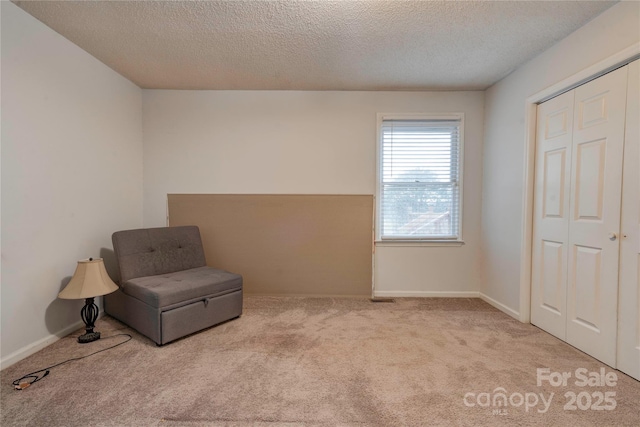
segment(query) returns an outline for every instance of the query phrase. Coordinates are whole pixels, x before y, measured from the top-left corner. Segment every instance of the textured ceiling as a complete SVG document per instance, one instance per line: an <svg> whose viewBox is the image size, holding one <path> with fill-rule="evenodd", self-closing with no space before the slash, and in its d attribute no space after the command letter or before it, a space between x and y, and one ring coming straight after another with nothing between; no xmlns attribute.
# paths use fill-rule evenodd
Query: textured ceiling
<svg viewBox="0 0 640 427"><path fill-rule="evenodd" d="M590 1L308 1L255 1L13 1L17 5L121 74L143 88L188 89L394 90L484 89L610 7L614 2Z"/></svg>

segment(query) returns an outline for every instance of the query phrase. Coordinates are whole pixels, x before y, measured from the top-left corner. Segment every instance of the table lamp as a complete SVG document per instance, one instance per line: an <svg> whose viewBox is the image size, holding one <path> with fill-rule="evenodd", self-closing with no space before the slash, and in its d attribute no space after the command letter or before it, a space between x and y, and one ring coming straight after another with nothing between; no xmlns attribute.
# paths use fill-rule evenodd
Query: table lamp
<svg viewBox="0 0 640 427"><path fill-rule="evenodd" d="M110 278L107 273L102 258L88 259L79 261L74 274L71 280L63 290L59 293L58 297L62 299L85 299L85 304L81 311L81 317L85 324L86 333L78 337L78 343L87 343L100 339L100 332L94 332L94 324L97 319L99 311L98 307L94 302L94 297L101 296L115 291L119 288Z"/></svg>

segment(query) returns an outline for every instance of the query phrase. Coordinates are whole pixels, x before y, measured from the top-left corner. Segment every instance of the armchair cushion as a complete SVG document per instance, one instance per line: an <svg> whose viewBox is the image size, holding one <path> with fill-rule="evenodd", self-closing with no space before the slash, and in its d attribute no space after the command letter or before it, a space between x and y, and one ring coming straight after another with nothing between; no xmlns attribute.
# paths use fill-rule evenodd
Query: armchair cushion
<svg viewBox="0 0 640 427"><path fill-rule="evenodd" d="M179 303L184 303L204 297L209 297L229 291L242 289L242 276L237 274L205 266L191 269L151 276L140 277L128 280L123 286L123 292L155 308L164 308Z"/></svg>

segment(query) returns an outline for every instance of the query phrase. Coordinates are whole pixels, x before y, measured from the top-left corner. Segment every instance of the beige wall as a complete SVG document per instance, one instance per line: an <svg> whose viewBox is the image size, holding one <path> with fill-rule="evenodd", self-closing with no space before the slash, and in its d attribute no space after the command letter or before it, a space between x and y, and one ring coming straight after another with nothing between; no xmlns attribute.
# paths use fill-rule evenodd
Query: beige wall
<svg viewBox="0 0 640 427"><path fill-rule="evenodd" d="M1 1L2 60L1 64L2 116L1 190L2 213L1 354L3 368L35 351L79 326L81 302L56 299L61 286L74 272L77 260L101 255L111 248L110 236L114 230L142 226L142 171L141 90L85 52L11 3Z"/></svg>
<svg viewBox="0 0 640 427"><path fill-rule="evenodd" d="M466 245L459 247L378 247L376 258L377 289L382 293L398 295L431 295L443 292L459 295L479 291L479 245L481 197L483 114L483 92L316 92L276 91L191 91L143 90L144 166L144 226L163 226L166 222L166 194L171 193L305 194L374 194L376 183L376 113L428 113L465 112L464 238Z"/></svg>
<svg viewBox="0 0 640 427"><path fill-rule="evenodd" d="M502 305L514 314L518 314L520 309L520 264L522 237L522 209L524 188L525 142L525 100L530 96L640 41L640 2L621 2L608 10L511 74L486 91L485 114L482 237L483 270L482 293Z"/></svg>

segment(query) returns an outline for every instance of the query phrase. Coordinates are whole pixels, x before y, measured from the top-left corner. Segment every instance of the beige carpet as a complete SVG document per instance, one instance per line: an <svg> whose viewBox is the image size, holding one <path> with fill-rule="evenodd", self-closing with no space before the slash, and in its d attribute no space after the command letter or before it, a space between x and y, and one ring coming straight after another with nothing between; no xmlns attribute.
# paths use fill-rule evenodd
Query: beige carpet
<svg viewBox="0 0 640 427"><path fill-rule="evenodd" d="M22 391L14 391L10 382L26 373L112 345L122 338L106 339L82 346L74 341L81 330L1 372L1 426L492 426L640 426L640 382L606 367L619 378L615 386L578 387L575 383L575 369L598 372L603 364L530 325L519 323L478 299L399 299L394 303L375 303L360 299L248 297L243 317L161 347L134 332L132 341L114 349L55 368L47 378ZM549 368L549 372L571 372L567 386L536 385L536 368ZM98 322L97 329L105 336L132 331L107 316ZM573 411L563 408L570 400L564 393L582 394ZM507 406L492 405L493 396L502 392L507 395ZM546 412L540 393L547 402L554 392ZM601 396L608 392L608 400L597 404ZM594 409L615 406L614 410Z"/></svg>

